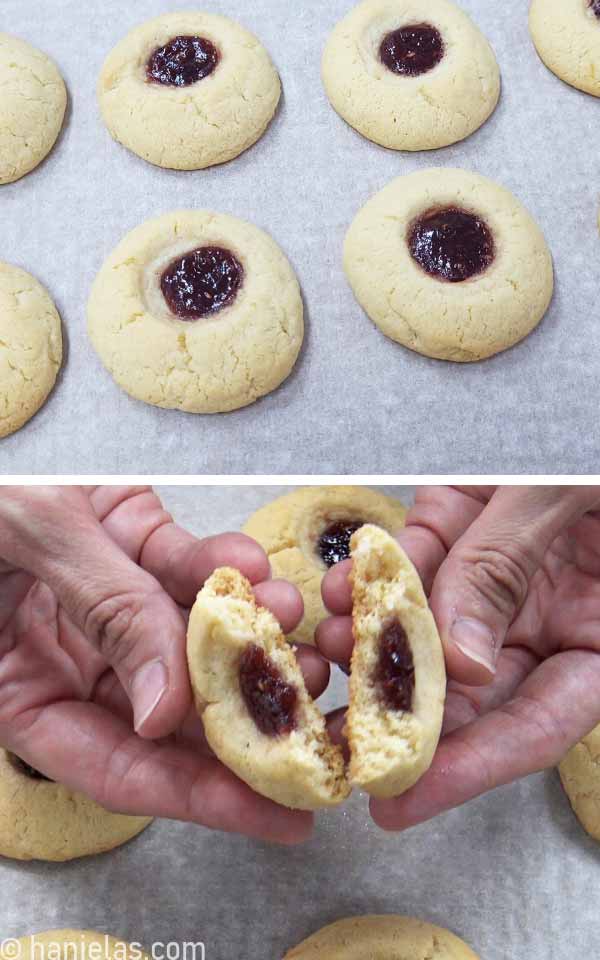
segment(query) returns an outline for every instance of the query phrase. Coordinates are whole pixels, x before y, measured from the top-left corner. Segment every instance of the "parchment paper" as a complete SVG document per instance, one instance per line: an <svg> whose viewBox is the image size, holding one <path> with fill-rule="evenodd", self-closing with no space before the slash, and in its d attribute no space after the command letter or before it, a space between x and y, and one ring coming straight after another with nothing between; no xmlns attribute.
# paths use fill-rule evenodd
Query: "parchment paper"
<svg viewBox="0 0 600 960"><path fill-rule="evenodd" d="M587 838L571 812L555 773L548 773L511 785L402 835L383 834L369 819L364 798L357 796L338 811L320 815L314 840L299 849L281 849L170 822L156 823L138 839L112 854L61 866L0 862L0 939L59 927L93 928L152 946L153 942L205 942L207 960L278 960L287 949L321 926L345 916L371 912L399 912L418 916L451 928L470 943L483 960L580 960L597 956L600 934L599 903L600 847ZM272 488L169 488L160 491L176 518L200 535L238 526L252 510L283 491ZM342 702L345 681L337 672L328 704Z"/></svg>
<svg viewBox="0 0 600 960"><path fill-rule="evenodd" d="M188 174L155 169L112 142L99 117L94 87L104 56L129 28L174 6L167 0L1 0L1 28L17 33L52 54L66 77L71 99L69 118L58 147L40 169L17 184L0 188L0 257L29 269L47 285L62 312L69 349L63 375L47 407L19 434L0 443L0 469L6 473L468 473L597 473L600 245L596 223L598 195L599 102L560 83L539 61L527 34L527 0L461 0L494 45L502 70L504 92L497 112L484 128L462 144L434 153L399 154L372 145L346 126L329 106L320 82L320 56L328 32L351 5L350 0L209 0L204 7L236 17L262 38L280 70L286 95L266 137L247 154L224 167ZM225 416L197 417L152 408L129 398L115 386L92 350L85 331L85 307L91 283L105 257L128 230L156 214L180 207L210 207L254 221L281 243L299 275L307 307L308 337L295 374L279 391L250 408ZM543 325L523 344L487 362L463 367L421 358L384 338L356 305L342 272L341 255L344 233L360 206L395 176L439 164L474 169L503 183L525 202L547 236L557 263L557 293Z"/></svg>

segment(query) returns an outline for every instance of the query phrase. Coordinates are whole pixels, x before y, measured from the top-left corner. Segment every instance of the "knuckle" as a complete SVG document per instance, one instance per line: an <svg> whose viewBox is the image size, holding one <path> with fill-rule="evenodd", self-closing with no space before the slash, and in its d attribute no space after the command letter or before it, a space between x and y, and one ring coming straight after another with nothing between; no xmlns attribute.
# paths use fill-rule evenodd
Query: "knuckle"
<svg viewBox="0 0 600 960"><path fill-rule="evenodd" d="M109 812L119 814L137 812L142 808L143 802L136 784L138 777L138 768L143 765L145 757L140 756L130 736L115 747L105 768L104 775L96 785L96 790L91 794L93 800Z"/></svg>
<svg viewBox="0 0 600 960"><path fill-rule="evenodd" d="M11 514L13 519L21 521L25 531L35 528L40 521L46 522L48 517L73 515L73 505L77 498L77 492L65 492L64 487L44 486L38 487L13 488L5 498L5 507Z"/></svg>
<svg viewBox="0 0 600 960"><path fill-rule="evenodd" d="M127 659L135 644L135 625L143 610L143 603L138 595L131 593L122 593L104 598L90 607L84 618L84 630L87 637L110 664L120 663Z"/></svg>
<svg viewBox="0 0 600 960"><path fill-rule="evenodd" d="M496 548L486 547L477 552L477 556L468 558L466 569L466 577L468 584L478 592L501 614L510 616L521 607L526 597L529 583L528 566L526 559L517 547Z"/></svg>
<svg viewBox="0 0 600 960"><path fill-rule="evenodd" d="M527 729L531 732L531 739L536 743L535 760L535 770L542 770L555 764L568 748L570 744L569 733L561 721L559 714L541 700L521 694L509 701L500 708L500 712L509 718L510 722L518 724L520 730Z"/></svg>
<svg viewBox="0 0 600 960"><path fill-rule="evenodd" d="M462 741L468 763L472 770L477 770L477 781L480 785L477 794L490 792L498 785L489 758L484 749L477 747L474 743L470 743L465 737Z"/></svg>
<svg viewBox="0 0 600 960"><path fill-rule="evenodd" d="M229 816L233 811L233 820L236 812L234 807L232 811L232 798L228 770L216 766L210 775L196 778L190 783L186 795L186 811L185 818L212 829L227 829Z"/></svg>
<svg viewBox="0 0 600 960"><path fill-rule="evenodd" d="M31 539L38 531L39 523L56 511L62 502L62 492L57 488L44 486L38 487L22 487L14 486L4 488L0 502L0 519L3 547L13 547L17 553L21 552L19 548L22 541Z"/></svg>

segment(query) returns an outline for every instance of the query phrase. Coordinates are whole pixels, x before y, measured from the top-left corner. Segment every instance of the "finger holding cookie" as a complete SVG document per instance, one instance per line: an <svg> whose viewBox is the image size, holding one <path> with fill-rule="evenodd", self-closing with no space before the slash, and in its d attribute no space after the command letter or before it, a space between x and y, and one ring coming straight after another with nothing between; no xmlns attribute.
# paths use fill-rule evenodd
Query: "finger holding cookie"
<svg viewBox="0 0 600 960"><path fill-rule="evenodd" d="M191 821L208 827L289 844L307 838L313 825L310 814L286 810L254 793L221 763L208 748L200 723L193 721L191 692L185 652L186 620L192 596L218 565L230 564L244 573L253 595L281 630L292 631L302 616L302 600L292 584L271 580L269 562L261 547L245 535L235 533L199 540L175 524L154 492L148 487L5 487L0 500L0 728L6 789L0 821L10 824L24 808L30 824L21 844L4 843L5 855L64 860L109 848L137 833L154 816ZM310 695L319 696L327 683L329 669L315 649L299 653L297 668ZM35 812L51 805L65 830L53 840ZM78 811L70 822L69 810Z"/></svg>
<svg viewBox="0 0 600 960"><path fill-rule="evenodd" d="M443 645L448 675L442 738L429 767L417 783L397 797L374 797L370 809L377 824L387 830L404 830L506 783L558 764L569 750L599 722L598 695L600 688L600 660L595 632L590 632L590 620L597 616L598 540L598 487L509 487L467 486L421 488L398 539L420 572ZM354 572L349 560L328 573L323 584L323 598L333 615L317 628L317 644L323 655L346 668L354 659L356 622L351 585ZM339 740L341 722L338 714L332 719L331 730Z"/></svg>

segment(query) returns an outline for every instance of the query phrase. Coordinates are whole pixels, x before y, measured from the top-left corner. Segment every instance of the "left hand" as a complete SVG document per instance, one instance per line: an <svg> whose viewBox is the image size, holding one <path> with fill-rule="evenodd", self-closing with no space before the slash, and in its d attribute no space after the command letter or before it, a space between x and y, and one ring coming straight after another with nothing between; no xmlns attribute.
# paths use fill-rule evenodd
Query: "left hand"
<svg viewBox="0 0 600 960"><path fill-rule="evenodd" d="M213 828L284 843L299 843L312 832L312 815L284 809L251 791L213 756L204 739L201 721L193 707L186 656L186 613L203 583L218 566L231 565L250 579L259 602L273 612L286 633L294 629L302 615L302 601L295 587L283 581L271 581L268 559L259 544L242 534L225 534L200 541L174 524L151 488L104 487L0 487L0 744L51 779L90 796L107 809L123 813L186 820ZM304 649L299 658L311 693L317 697L328 683L329 669L315 649ZM202 490L198 494L198 511L202 511Z"/></svg>

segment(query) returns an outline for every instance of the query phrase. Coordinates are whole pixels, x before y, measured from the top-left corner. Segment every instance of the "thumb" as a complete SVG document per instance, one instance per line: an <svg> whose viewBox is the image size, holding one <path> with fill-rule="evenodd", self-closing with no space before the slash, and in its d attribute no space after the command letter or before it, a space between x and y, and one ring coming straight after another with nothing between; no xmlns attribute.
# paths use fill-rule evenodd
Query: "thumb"
<svg viewBox="0 0 600 960"><path fill-rule="evenodd" d="M438 571L431 594L430 603L443 641L449 675L459 682L472 685L485 685L494 678L498 658L510 626L525 601L531 581L556 537L592 506L598 497L598 491L585 487L499 487L483 511L454 545Z"/></svg>
<svg viewBox="0 0 600 960"><path fill-rule="evenodd" d="M25 496L20 504L12 500L10 518L0 509L0 534L5 529L13 546L11 560L49 586L73 622L115 671L132 704L135 730L145 737L154 739L168 735L180 726L189 710L191 698L185 653L185 622L177 606L154 578L129 559L106 533L87 505L87 497L77 498L68 493L64 496L55 488L43 494L39 489L34 496Z"/></svg>

